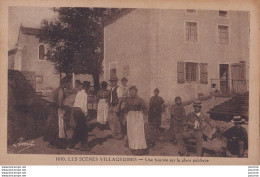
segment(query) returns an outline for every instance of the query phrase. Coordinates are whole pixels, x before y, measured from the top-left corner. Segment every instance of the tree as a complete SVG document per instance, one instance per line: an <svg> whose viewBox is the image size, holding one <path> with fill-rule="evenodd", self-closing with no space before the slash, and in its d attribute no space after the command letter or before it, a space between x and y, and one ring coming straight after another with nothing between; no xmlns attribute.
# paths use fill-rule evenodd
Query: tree
<svg viewBox="0 0 260 177"><path fill-rule="evenodd" d="M65 73L67 78L71 79L72 73L79 74L91 74L93 77L95 91L99 88L99 75L103 73L102 63L103 59L103 30L105 22L111 18L116 14L121 13L122 9L96 8L53 8L54 12L56 12L58 16L52 20L43 20L40 34L38 35L39 41L48 45L47 59L54 63L55 68L58 73Z"/></svg>

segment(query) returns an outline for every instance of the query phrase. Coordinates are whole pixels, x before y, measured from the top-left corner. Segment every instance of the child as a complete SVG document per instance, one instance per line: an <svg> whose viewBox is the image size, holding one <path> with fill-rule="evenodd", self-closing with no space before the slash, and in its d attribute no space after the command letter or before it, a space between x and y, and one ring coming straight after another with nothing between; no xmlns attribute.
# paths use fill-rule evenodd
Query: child
<svg viewBox="0 0 260 177"><path fill-rule="evenodd" d="M181 99L178 95L175 99L175 105L172 106L171 113L171 120L170 127L172 134L172 139L174 139L174 137L179 148L179 152L181 153L182 152L181 149L183 147L179 147L180 142L178 141L180 140L184 130L184 120L186 116L186 113L184 107L182 105Z"/></svg>
<svg viewBox="0 0 260 177"><path fill-rule="evenodd" d="M218 91L216 87L216 84L212 84L211 87L211 94L213 97L214 98Z"/></svg>

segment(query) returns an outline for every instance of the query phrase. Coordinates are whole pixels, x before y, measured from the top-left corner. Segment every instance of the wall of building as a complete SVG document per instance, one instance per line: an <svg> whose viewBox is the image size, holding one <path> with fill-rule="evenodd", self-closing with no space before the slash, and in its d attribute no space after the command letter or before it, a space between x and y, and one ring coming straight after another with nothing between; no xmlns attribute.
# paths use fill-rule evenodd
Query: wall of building
<svg viewBox="0 0 260 177"><path fill-rule="evenodd" d="M249 34L248 26L249 28L248 14L244 12L228 11L228 17L218 17L218 11L199 11L195 14L188 14L183 10L156 10L156 18L158 22L158 26L159 32L157 32L158 51L157 60L160 61L160 68L163 68L163 72L159 72L158 74L160 78L158 85L161 85L161 95L167 99L167 101L173 102L175 96L179 96L183 97L183 100L189 100L197 98L199 93L204 93L204 95L210 94L210 79L219 79L219 64L227 64L238 63L242 60L248 62L248 40ZM187 61L199 63L208 63L208 84L202 84L198 81L180 84L177 83L177 61ZM185 26L185 21L198 22L198 43L190 43L186 42L185 35L186 31ZM218 44L218 24L229 25L229 45L222 45Z"/></svg>
<svg viewBox="0 0 260 177"><path fill-rule="evenodd" d="M189 14L184 10L159 10L137 9L119 19L105 28L105 56L104 60L105 80L109 78L109 63L113 61L119 66L118 78L122 77L121 67L126 63L130 64L129 86L133 83L139 87L140 92L146 99L150 97L154 89L158 87L161 95L167 103L173 104L175 96L181 96L184 101L188 101L197 98L199 94L209 95L211 87L211 79L219 79L219 64L229 64L238 63L245 60L248 69L249 63L249 17L247 12L228 11L228 17L220 17L217 11L203 11L197 10L196 14ZM208 63L208 84L201 84L199 80L191 82L177 83L177 61L187 62ZM186 32L185 21L198 22L198 43L193 43L186 42ZM229 45L220 45L218 42L218 25L227 25L229 29ZM219 80L216 85L219 89ZM246 76L248 80L248 73Z"/></svg>
<svg viewBox="0 0 260 177"><path fill-rule="evenodd" d="M149 48L150 42L149 26L150 22L150 12L143 10L136 10L120 18L115 22L105 27L104 32L104 69L104 80L107 81L109 80L109 64L114 61L117 68L117 76L120 80L124 76L123 69L124 65L129 65L129 72L127 76L128 80L128 86L136 85L139 90L138 95L144 99L148 101L150 97L150 93L151 77L150 52Z"/></svg>
<svg viewBox="0 0 260 177"><path fill-rule="evenodd" d="M55 74L55 72L54 67L52 63L46 60L39 60L39 56L38 51L39 41L35 36L31 35L26 35L20 32L18 44L21 49L21 55L22 61L21 70L28 71L34 71L36 75L36 77L41 77L42 75L42 82L37 82L36 85L36 89L38 90L56 88L59 86L59 74Z"/></svg>

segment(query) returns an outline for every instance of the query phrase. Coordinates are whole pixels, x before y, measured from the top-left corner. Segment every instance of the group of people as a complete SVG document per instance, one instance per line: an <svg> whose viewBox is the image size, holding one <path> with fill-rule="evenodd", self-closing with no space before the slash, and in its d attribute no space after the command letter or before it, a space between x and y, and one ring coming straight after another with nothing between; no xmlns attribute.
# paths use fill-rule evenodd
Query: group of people
<svg viewBox="0 0 260 177"><path fill-rule="evenodd" d="M90 150L88 143L88 128L87 124L88 116L88 106L87 108L88 100L88 95L90 91L90 82L86 81L81 83L78 79L76 82L76 87L77 93L72 108L68 110L68 106L64 105L64 101L66 97L65 89L70 87L70 83L67 79L62 79L59 87L54 91L53 96L53 101L49 107L49 113L47 121L47 129L45 134L43 138L44 140L49 142L48 146L52 148L66 148L69 150L73 150L76 144L81 143L80 151ZM71 116L73 119L75 124L74 129L73 135L70 142L68 144L66 131L68 127Z"/></svg>
<svg viewBox="0 0 260 177"><path fill-rule="evenodd" d="M206 142L212 146L210 147L216 151L218 155L225 156L229 156L244 157L245 151L248 147L248 136L247 132L245 128L241 126L246 121L240 116L234 116L231 121L235 125L223 132L221 132L219 127L213 125L211 119L203 113L201 111L202 105L200 100L194 100L193 105L194 111L186 115L185 110L181 103L181 98L176 96L175 101L175 105L172 106L171 111L171 120L170 129L178 147L178 154L181 156L189 156L186 144L186 140L191 139L195 139L196 149L197 156L203 156L205 146ZM215 146L214 148L211 147Z"/></svg>
<svg viewBox="0 0 260 177"><path fill-rule="evenodd" d="M122 77L120 86L118 83L119 79L115 77L109 80L110 84L111 90L107 89L108 83L104 81L101 82L101 88L97 94L98 105L97 110L97 121L99 124L99 129L103 130L108 126L114 139L120 140L126 137L126 147L131 149L132 154L139 155L149 154L149 131L147 131L147 126L151 128L156 132L161 132L161 116L163 109L164 100L159 95L159 88L154 89L154 96L151 97L150 102L149 109L147 108L144 100L138 96L138 88L135 86L127 87L128 78ZM197 156L203 156L203 141L209 141L213 140L216 134L217 128L212 125L209 118L205 114L201 112L202 105L200 99L193 102L194 111L187 115L181 101L181 97L175 97L175 103L171 108L171 115L170 132L176 143L178 148L178 154L181 156L189 156L187 150L185 141L190 138L195 139ZM66 148L72 151L77 143L81 143L80 150L85 151L90 150L88 142L88 134L89 128L87 124L88 119L88 110L87 106L90 83L86 81L82 83L77 79L76 84L77 92L70 117L74 118L75 126L71 141ZM45 136L50 146L64 146L66 139L66 129L65 122L68 122L63 103L65 96L64 88L66 88L66 82L61 82L61 86L56 91L54 95L53 109L49 115L47 132ZM240 135L244 138L237 138L236 144L233 148L238 149L233 151L242 157L246 148L247 138L246 130L239 125L245 122L242 119L238 121L239 116L235 116L233 120L236 128L229 130L223 134L228 140L234 136ZM224 141L226 145L221 148L225 150L229 141Z"/></svg>
<svg viewBox="0 0 260 177"><path fill-rule="evenodd" d="M138 90L136 86L131 86L129 89L126 85L128 81L124 76L121 80L121 85L118 84L119 79L115 78L111 78L110 80L111 91L107 90L107 85L108 85L105 81L101 82L101 90L97 94L98 101L97 116L97 122L99 122L102 128L107 122L111 131L113 138L120 140L126 136L127 138L126 146L130 148L133 154L141 155L147 153L147 147L145 135L145 120L147 116L147 109L144 100L137 96Z"/></svg>

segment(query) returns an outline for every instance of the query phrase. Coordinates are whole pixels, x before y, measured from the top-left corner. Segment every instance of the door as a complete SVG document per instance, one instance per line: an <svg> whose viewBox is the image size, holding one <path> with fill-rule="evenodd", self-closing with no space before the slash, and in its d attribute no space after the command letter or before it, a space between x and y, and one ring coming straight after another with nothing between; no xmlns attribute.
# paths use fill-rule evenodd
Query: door
<svg viewBox="0 0 260 177"><path fill-rule="evenodd" d="M220 67L219 75L220 73L219 77L220 81L220 90L222 94L229 94L230 92L228 79L229 77L229 64L220 64L219 69Z"/></svg>
<svg viewBox="0 0 260 177"><path fill-rule="evenodd" d="M247 88L247 85L245 73L245 68L243 64L244 63L235 63L237 64L232 64L231 67L231 79L232 83L231 81L232 87L232 93L242 93L246 92Z"/></svg>

